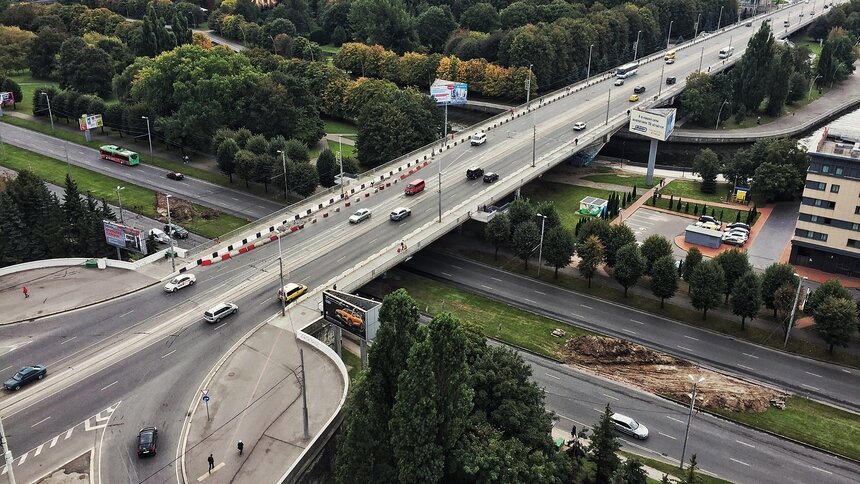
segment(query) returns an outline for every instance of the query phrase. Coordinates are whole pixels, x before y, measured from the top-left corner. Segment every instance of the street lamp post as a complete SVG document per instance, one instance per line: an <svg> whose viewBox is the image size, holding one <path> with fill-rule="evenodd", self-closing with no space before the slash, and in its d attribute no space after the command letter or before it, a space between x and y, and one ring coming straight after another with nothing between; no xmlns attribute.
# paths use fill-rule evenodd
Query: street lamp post
<svg viewBox="0 0 860 484"><path fill-rule="evenodd" d="M798 277L798 285L796 293L793 304L792 310L790 314L790 318L787 324L784 345L784 349L786 348L789 339L790 331L793 325L800 292L801 292L803 281L809 279L806 277L802 277L798 274L796 272L793 276Z"/></svg>
<svg viewBox="0 0 860 484"><path fill-rule="evenodd" d="M340 170L340 179L341 199L345 198L344 197L344 190L343 185L344 177L343 166L342 143L342 135L338 135L339 146L338 159Z"/></svg>
<svg viewBox="0 0 860 484"><path fill-rule="evenodd" d="M54 131L54 123L51 106L50 101L50 99L47 93L48 92L42 91L42 94L45 98L47 102L48 112L49 110L49 116L51 124L52 132Z"/></svg>
<svg viewBox="0 0 860 484"><path fill-rule="evenodd" d="M673 23L675 21L670 21L667 38L666 49L668 50L669 48Z"/></svg>
<svg viewBox="0 0 860 484"><path fill-rule="evenodd" d="M817 75L813 80L810 85L810 88L808 94L808 99L812 98L811 97L811 93L814 87L815 83L818 79L822 77L821 75Z"/></svg>
<svg viewBox="0 0 860 484"><path fill-rule="evenodd" d="M536 120L534 111L532 111L533 129L532 163L531 167L535 167L536 161ZM529 66L529 77L526 84L527 88L527 109L531 110L530 109L530 83L532 76L532 63ZM440 179L441 181L441 174Z"/></svg>
<svg viewBox="0 0 860 484"><path fill-rule="evenodd" d="M722 110L725 105L729 103L727 102L729 101L725 100L724 101L722 104L718 113L718 115L716 123L715 130L717 130L719 126L721 115Z"/></svg>
<svg viewBox="0 0 860 484"><path fill-rule="evenodd" d="M544 237L544 233L545 223L547 216L539 213L535 215L542 218L541 229L541 234L540 238L539 251L538 270L537 274L539 277L542 263L542 248Z"/></svg>
<svg viewBox="0 0 860 484"><path fill-rule="evenodd" d="M666 64L664 61L661 67L661 72L659 85L658 92L658 97L660 96L662 92L662 88L664 84L664 71Z"/></svg>
<svg viewBox="0 0 860 484"><path fill-rule="evenodd" d="M718 19L718 23L716 31L717 30L719 30L721 25L721 17L723 12L724 6L721 6Z"/></svg>
<svg viewBox="0 0 860 484"><path fill-rule="evenodd" d="M639 30L637 34L637 39L634 45L634 55L633 62L637 62L636 61L638 57L638 50L639 42L642 30Z"/></svg>
<svg viewBox="0 0 860 484"><path fill-rule="evenodd" d="M120 191L125 189L125 187L121 186L117 186L116 189L118 200L120 215L120 224L124 224L122 203Z"/></svg>
<svg viewBox="0 0 860 484"><path fill-rule="evenodd" d="M150 126L149 117L145 116L141 116L142 119L146 120L147 131L149 146L150 156L152 157L153 156L153 152L151 136L151 131Z"/></svg>
<svg viewBox="0 0 860 484"><path fill-rule="evenodd" d="M283 261L281 247L281 234L279 229L278 238L279 267L281 291L284 291L285 285L284 281L283 266ZM286 293L283 293L283 297L281 297L282 307L282 316L286 316Z"/></svg>
<svg viewBox="0 0 860 484"><path fill-rule="evenodd" d="M605 124L608 125L610 109L611 97L611 88L608 92L607 107L606 116L606 120Z"/></svg>
<svg viewBox="0 0 860 484"><path fill-rule="evenodd" d="M691 403L687 421L684 442L682 449L682 453L680 461L680 469L683 469L687 443L691 421L693 413L695 402L697 389L697 385L704 381L704 377L695 378L691 375L688 375L688 378L693 384L691 396Z"/></svg>
<svg viewBox="0 0 860 484"><path fill-rule="evenodd" d="M704 52L704 45L701 50L700 62L698 70L699 73L701 73L703 60Z"/></svg>
<svg viewBox="0 0 860 484"><path fill-rule="evenodd" d="M590 72L592 56L592 52L594 45L595 44L591 44L589 48L589 54L587 71L587 75L586 79L587 81L590 77Z"/></svg>
<svg viewBox="0 0 860 484"><path fill-rule="evenodd" d="M2 423L2 419L0 419L0 451L3 455L4 465L4 472L8 470L8 480L10 484L16 484L13 469L13 455L9 447Z"/></svg>
<svg viewBox="0 0 860 484"><path fill-rule="evenodd" d="M171 262L172 269L175 273L175 254L173 240L173 236L174 232L171 219L169 199L173 196L169 194L165 195L167 207L168 224L169 234L169 254Z"/></svg>
<svg viewBox="0 0 860 484"><path fill-rule="evenodd" d="M282 164L284 177L285 197L285 202L288 206L288 187L287 174L286 165L285 150L277 150L278 153L282 154ZM342 184L342 178L341 181Z"/></svg>
<svg viewBox="0 0 860 484"><path fill-rule="evenodd" d="M694 39L697 38L698 34L698 29L701 16L701 12L700 12L697 17L697 19L695 23L694 32Z"/></svg>

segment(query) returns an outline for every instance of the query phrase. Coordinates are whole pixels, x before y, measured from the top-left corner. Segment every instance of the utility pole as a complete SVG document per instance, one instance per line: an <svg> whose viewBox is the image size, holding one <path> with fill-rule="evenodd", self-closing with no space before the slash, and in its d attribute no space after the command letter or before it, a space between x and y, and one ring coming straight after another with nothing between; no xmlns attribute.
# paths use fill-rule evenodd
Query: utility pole
<svg viewBox="0 0 860 484"><path fill-rule="evenodd" d="M611 96L611 88L608 92L607 108L606 115L606 125L608 125L610 108Z"/></svg>
<svg viewBox="0 0 860 484"><path fill-rule="evenodd" d="M302 386L303 412L303 428L305 441L310 438L309 432L308 421L307 396L307 389L305 373L305 369L303 355L303 349L300 347L301 374Z"/></svg>
<svg viewBox="0 0 860 484"><path fill-rule="evenodd" d="M538 213L535 215L542 218L541 229L541 235L539 247L539 254L538 269L537 274L539 277L542 263L542 248L544 237L545 220L548 216Z"/></svg>
<svg viewBox="0 0 860 484"><path fill-rule="evenodd" d="M288 198L288 188L287 173L286 164L285 151L281 150L277 150L278 153L282 154L282 164L284 176L285 196L285 205L289 205ZM342 179L341 182L342 184Z"/></svg>
<svg viewBox="0 0 860 484"><path fill-rule="evenodd" d="M149 145L150 157L153 157L153 151L151 137L151 131L150 126L149 117L145 116L141 116L141 118L146 120L147 132Z"/></svg>
<svg viewBox="0 0 860 484"><path fill-rule="evenodd" d="M688 379L693 383L693 387L691 397L691 403L687 421L684 442L682 449L682 453L680 461L680 469L683 469L687 443L691 421L693 414L697 390L697 385L705 380L704 377L700 377L696 380L692 375L688 375Z"/></svg>
<svg viewBox="0 0 860 484"><path fill-rule="evenodd" d="M5 463L5 470L7 471L9 483L12 484L16 484L13 471L13 456L11 450L9 449L8 444L2 424L2 418L0 418L0 448L3 452Z"/></svg>
<svg viewBox="0 0 860 484"><path fill-rule="evenodd" d="M803 281L808 279L805 277L801 277L799 274L795 273L794 276L798 277L799 281L790 316L786 329L786 334L784 344L784 349L786 348L789 339L790 331L793 325L800 292L801 290Z"/></svg>
<svg viewBox="0 0 860 484"><path fill-rule="evenodd" d="M175 273L175 254L173 240L173 235L175 232L171 220L169 200L173 195L167 194L165 196L166 200L167 208L169 234L169 243L170 257L172 269Z"/></svg>
<svg viewBox="0 0 860 484"><path fill-rule="evenodd" d="M283 272L283 261L281 247L281 234L279 230L278 237L279 266L280 278L281 292L285 291L284 277ZM282 303L282 316L286 316L286 294L282 293L281 301Z"/></svg>
<svg viewBox="0 0 860 484"><path fill-rule="evenodd" d="M700 60L699 69L698 67L698 72L701 73L702 69L703 58L704 54L704 46L702 46Z"/></svg>

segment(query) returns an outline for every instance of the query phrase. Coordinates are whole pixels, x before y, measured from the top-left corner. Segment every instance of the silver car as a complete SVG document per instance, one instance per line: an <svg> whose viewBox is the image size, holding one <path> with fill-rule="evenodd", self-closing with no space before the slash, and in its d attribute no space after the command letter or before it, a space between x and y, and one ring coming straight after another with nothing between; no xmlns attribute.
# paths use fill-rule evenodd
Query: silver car
<svg viewBox="0 0 860 484"><path fill-rule="evenodd" d="M615 427L618 431L636 438L640 440L644 440L648 438L648 428L639 423L635 420L627 416L617 413L613 413L610 417Z"/></svg>
<svg viewBox="0 0 860 484"><path fill-rule="evenodd" d="M204 320L210 323L216 323L230 315L236 314L238 310L238 306L229 302L225 302L217 305L204 313Z"/></svg>
<svg viewBox="0 0 860 484"><path fill-rule="evenodd" d="M404 207L398 207L393 210L390 214L390 221L399 221L411 215L411 209Z"/></svg>
<svg viewBox="0 0 860 484"><path fill-rule="evenodd" d="M371 218L371 211L368 209L358 209L353 215L349 217L349 224L357 224L367 219Z"/></svg>
<svg viewBox="0 0 860 484"><path fill-rule="evenodd" d="M165 292L172 293L177 291L185 287L193 285L196 283L196 275L188 273L184 273L175 277L164 286Z"/></svg>

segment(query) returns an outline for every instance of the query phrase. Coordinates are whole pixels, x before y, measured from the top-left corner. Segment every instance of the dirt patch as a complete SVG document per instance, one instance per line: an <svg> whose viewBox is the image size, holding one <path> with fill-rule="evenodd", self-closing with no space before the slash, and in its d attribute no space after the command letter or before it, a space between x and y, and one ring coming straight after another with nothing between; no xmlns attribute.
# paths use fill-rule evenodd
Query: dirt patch
<svg viewBox="0 0 860 484"><path fill-rule="evenodd" d="M193 220L197 214L192 203L176 197L170 197L170 214L172 222L179 223ZM156 192L156 210L161 220L167 222L167 199L165 194ZM208 208L202 216L208 219L217 217L217 212Z"/></svg>
<svg viewBox="0 0 860 484"><path fill-rule="evenodd" d="M36 484L77 484L89 482L90 478L90 461L91 459L90 452L87 452L65 464L61 468L37 481Z"/></svg>
<svg viewBox="0 0 860 484"><path fill-rule="evenodd" d="M649 392L670 397L677 400L688 401L691 387L687 374L704 377L705 381L698 385L697 396L703 398L700 402L704 407L741 412L763 412L775 403L782 402L786 395L777 391L756 385L709 370L698 367L687 361L647 349L643 346L609 337L597 336L581 336L570 339L565 345L563 359L568 364L581 370L594 373L606 378L631 384Z"/></svg>

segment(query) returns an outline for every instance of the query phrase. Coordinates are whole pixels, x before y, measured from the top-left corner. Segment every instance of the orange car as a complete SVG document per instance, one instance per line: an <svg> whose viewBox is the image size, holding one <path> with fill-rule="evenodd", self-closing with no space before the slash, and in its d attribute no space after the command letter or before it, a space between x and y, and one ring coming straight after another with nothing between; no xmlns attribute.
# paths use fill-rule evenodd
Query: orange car
<svg viewBox="0 0 860 484"><path fill-rule="evenodd" d="M334 312L340 319L350 326L359 327L363 324L362 318L358 315L351 311L343 309L338 309Z"/></svg>

